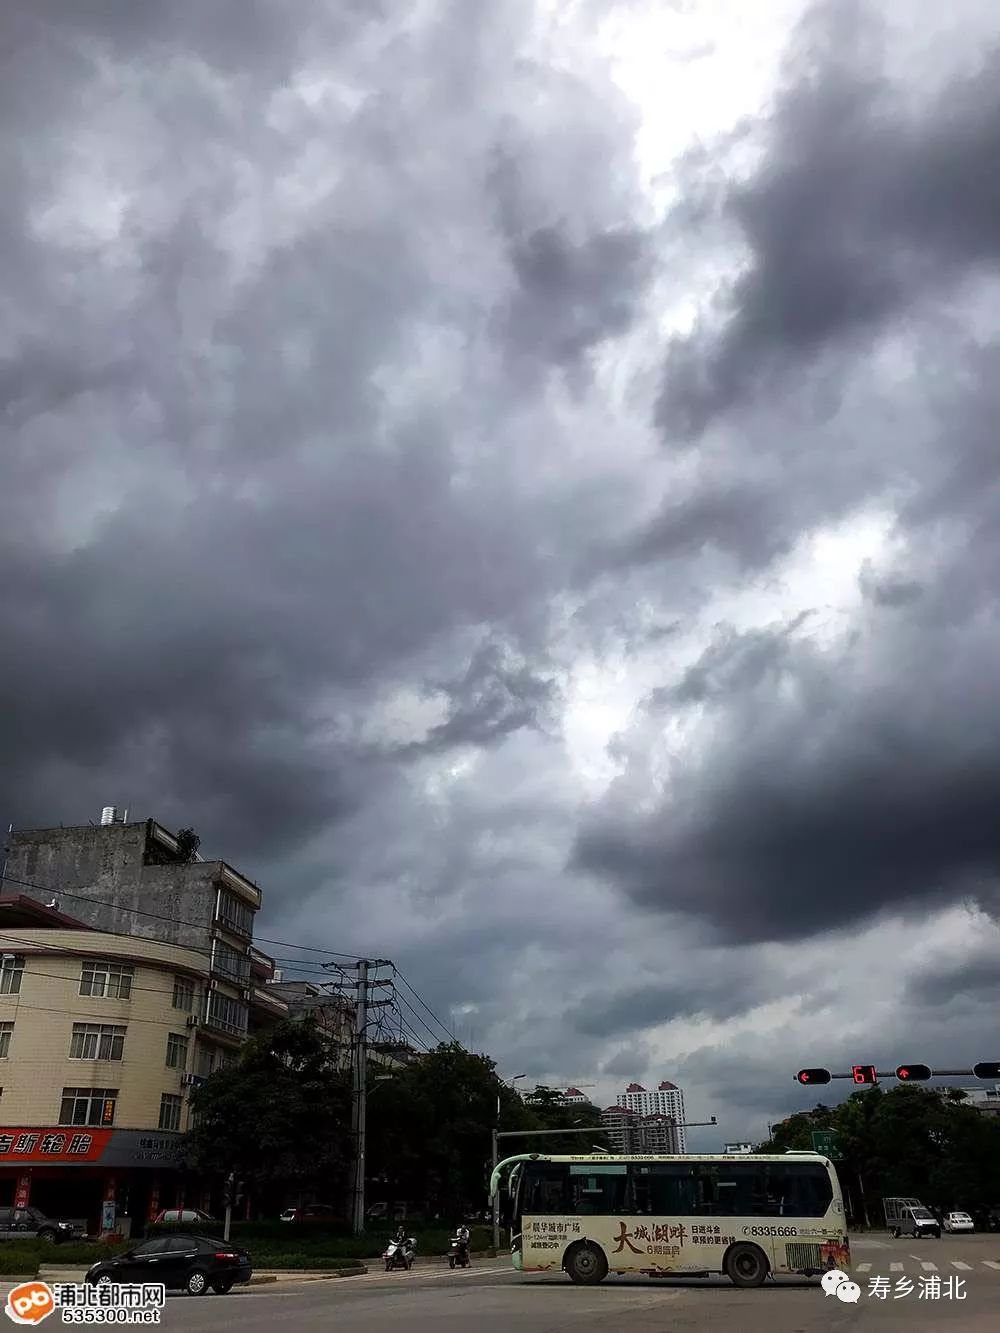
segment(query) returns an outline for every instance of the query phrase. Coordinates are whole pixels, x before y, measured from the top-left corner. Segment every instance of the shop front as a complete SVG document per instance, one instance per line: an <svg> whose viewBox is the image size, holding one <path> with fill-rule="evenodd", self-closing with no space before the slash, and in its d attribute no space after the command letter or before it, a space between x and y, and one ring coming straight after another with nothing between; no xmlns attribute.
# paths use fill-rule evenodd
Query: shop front
<svg viewBox="0 0 1000 1333"><path fill-rule="evenodd" d="M88 1235L138 1235L161 1209L185 1205L203 1208L204 1186L188 1174L182 1153L183 1135L161 1131L52 1127L0 1127L0 1206L37 1207L49 1217L83 1221Z"/></svg>

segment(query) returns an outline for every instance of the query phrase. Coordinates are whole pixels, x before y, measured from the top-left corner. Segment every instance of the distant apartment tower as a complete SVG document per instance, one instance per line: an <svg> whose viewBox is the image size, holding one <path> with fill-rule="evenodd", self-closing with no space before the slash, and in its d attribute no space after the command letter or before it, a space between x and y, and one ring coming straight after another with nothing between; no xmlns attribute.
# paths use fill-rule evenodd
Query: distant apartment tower
<svg viewBox="0 0 1000 1333"><path fill-rule="evenodd" d="M675 1138L676 1147L666 1150L681 1153L686 1152L686 1135L684 1127L685 1114L683 1091L670 1081L662 1081L655 1090L650 1091L637 1083L630 1083L625 1092L617 1097L618 1106L631 1112L644 1119L651 1117L661 1117L672 1121L676 1131Z"/></svg>
<svg viewBox="0 0 1000 1333"><path fill-rule="evenodd" d="M604 1109L601 1114L602 1125L607 1135L611 1153L626 1155L640 1151L637 1124L639 1117L633 1112L619 1106L613 1106Z"/></svg>
<svg viewBox="0 0 1000 1333"><path fill-rule="evenodd" d="M605 1108L601 1115L602 1125L607 1135L612 1152L625 1155L636 1154L670 1155L679 1153L677 1127L670 1117L658 1115L642 1116L636 1112L620 1106Z"/></svg>

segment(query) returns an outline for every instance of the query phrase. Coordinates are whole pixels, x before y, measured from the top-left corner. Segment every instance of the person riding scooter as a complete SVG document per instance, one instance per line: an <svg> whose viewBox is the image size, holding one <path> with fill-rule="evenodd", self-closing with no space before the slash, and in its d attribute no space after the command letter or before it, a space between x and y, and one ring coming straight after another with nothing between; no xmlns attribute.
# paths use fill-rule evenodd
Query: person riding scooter
<svg viewBox="0 0 1000 1333"><path fill-rule="evenodd" d="M406 1234L404 1227L400 1224L394 1237L390 1242L383 1256L387 1272L400 1267L408 1269L412 1267L415 1255L416 1243L413 1237Z"/></svg>
<svg viewBox="0 0 1000 1333"><path fill-rule="evenodd" d="M457 1227L450 1243L449 1266L453 1269L457 1267L468 1267L470 1263L470 1232L468 1227L463 1223Z"/></svg>

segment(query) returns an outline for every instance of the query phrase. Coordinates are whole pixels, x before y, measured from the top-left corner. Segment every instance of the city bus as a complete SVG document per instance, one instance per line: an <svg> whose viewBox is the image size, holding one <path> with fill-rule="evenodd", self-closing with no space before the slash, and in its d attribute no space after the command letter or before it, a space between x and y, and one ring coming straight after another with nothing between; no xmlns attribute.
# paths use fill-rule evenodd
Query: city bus
<svg viewBox="0 0 1000 1333"><path fill-rule="evenodd" d="M849 1271L850 1255L844 1206L836 1172L829 1159L812 1152L790 1152L780 1155L521 1155L499 1162L491 1178L491 1197L498 1199L502 1221L509 1228L513 1266L523 1272L565 1271L574 1283L597 1284L610 1273L648 1276L725 1274L739 1287L760 1287L770 1275L817 1275L834 1268Z"/></svg>

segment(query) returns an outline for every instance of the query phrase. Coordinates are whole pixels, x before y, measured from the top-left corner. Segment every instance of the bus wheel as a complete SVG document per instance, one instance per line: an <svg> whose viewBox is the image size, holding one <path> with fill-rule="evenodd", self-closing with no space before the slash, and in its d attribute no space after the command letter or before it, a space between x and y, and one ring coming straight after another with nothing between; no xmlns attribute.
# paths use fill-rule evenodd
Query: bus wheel
<svg viewBox="0 0 1000 1333"><path fill-rule="evenodd" d="M731 1247L726 1256L724 1266L726 1274L737 1287L759 1287L765 1282L769 1269L767 1258L763 1252L755 1245L747 1243L740 1243Z"/></svg>
<svg viewBox="0 0 1000 1333"><path fill-rule="evenodd" d="M608 1264L603 1252L600 1248L588 1242L582 1242L571 1248L564 1258L564 1269L574 1283L584 1285L595 1285L604 1280L608 1273Z"/></svg>

